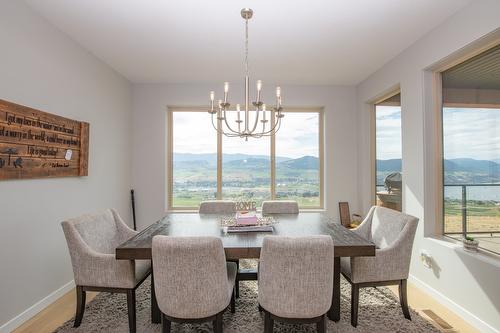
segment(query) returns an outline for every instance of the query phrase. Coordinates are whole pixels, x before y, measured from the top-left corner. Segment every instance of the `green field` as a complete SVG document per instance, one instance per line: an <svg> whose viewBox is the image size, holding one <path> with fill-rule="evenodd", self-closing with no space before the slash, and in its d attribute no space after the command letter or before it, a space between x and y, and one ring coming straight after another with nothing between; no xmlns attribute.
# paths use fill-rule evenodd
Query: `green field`
<svg viewBox="0 0 500 333"><path fill-rule="evenodd" d="M500 207L498 203L494 201L474 200L467 201L467 232L489 232L500 231ZM462 232L462 213L461 200L453 199L447 199L444 204L445 224L445 233L450 232Z"/></svg>
<svg viewBox="0 0 500 333"><path fill-rule="evenodd" d="M234 160L230 166L223 167L222 192L223 199L240 200L254 200L259 207L263 200L271 200L270 170L268 161L264 163L260 161L256 162L256 166L240 165ZM217 186L216 166L192 162L194 163L184 163L174 168L173 177L173 207L188 207L193 208L197 207L202 200L212 200L216 198ZM286 166L278 166L276 172L276 198L297 200L302 208L320 207L319 188L319 170L308 167L303 169Z"/></svg>

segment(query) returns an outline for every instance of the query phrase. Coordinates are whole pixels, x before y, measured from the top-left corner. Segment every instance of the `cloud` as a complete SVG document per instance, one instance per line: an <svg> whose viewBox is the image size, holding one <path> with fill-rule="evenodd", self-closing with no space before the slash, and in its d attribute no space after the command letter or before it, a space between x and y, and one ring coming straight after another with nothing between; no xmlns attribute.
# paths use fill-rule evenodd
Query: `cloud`
<svg viewBox="0 0 500 333"><path fill-rule="evenodd" d="M294 158L302 157L304 155L319 156L319 143L318 139L319 121L319 115L316 113L294 113L285 113L281 127L276 136L276 155ZM178 153L215 153L217 145L216 132L211 123L211 115L205 112L175 112L173 118L174 151ZM257 139L251 138L246 141L238 137L232 138L223 136L223 153L236 153L266 155L270 155L270 137L265 137ZM234 129L238 128L235 122L237 116L233 113L227 117L230 124L234 124ZM262 123L258 123L258 129L262 127ZM267 113L268 120L271 113ZM241 116L243 119L243 111ZM255 118L251 117L251 121Z"/></svg>
<svg viewBox="0 0 500 333"><path fill-rule="evenodd" d="M401 107L389 106L377 106L376 111L376 158L384 160L387 159L394 159L402 157L401 125Z"/></svg>
<svg viewBox="0 0 500 333"><path fill-rule="evenodd" d="M486 160L496 160L500 159L500 109L470 108L443 108L443 127L444 155L446 159L461 158L470 158ZM401 158L401 112L399 107L383 106L378 106L376 118L376 141L377 159L382 159Z"/></svg>
<svg viewBox="0 0 500 333"><path fill-rule="evenodd" d="M457 158L470 158L488 160L498 160L500 157L500 109L466 108L443 108L443 125L444 155L446 159Z"/></svg>

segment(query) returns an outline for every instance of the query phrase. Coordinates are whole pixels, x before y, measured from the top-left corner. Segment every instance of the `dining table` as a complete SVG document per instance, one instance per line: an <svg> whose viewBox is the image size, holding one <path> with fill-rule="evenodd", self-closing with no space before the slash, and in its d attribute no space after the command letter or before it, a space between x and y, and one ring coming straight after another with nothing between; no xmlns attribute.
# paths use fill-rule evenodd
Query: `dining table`
<svg viewBox="0 0 500 333"><path fill-rule="evenodd" d="M320 235L331 235L334 246L334 270L332 303L327 315L330 320L340 321L340 258L375 256L375 245L353 231L341 225L338 219L333 218L324 212L302 212L298 214L273 214L273 232L243 232L231 233L222 225L228 215L188 213L167 213L163 218L147 227L117 247L115 253L117 260L152 260L152 238L157 235L162 235L183 237L194 236L212 236L219 237L222 241L227 260L252 259L259 259L264 237L270 235L294 237ZM151 277L151 318L153 323L160 323L161 314L157 304L154 289L154 266Z"/></svg>

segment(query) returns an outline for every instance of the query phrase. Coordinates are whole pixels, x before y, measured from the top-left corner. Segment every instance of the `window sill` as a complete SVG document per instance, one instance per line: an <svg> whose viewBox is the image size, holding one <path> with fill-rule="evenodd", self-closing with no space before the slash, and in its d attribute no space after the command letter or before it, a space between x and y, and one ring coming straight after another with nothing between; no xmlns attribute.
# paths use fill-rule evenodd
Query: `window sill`
<svg viewBox="0 0 500 333"><path fill-rule="evenodd" d="M425 237L425 239L430 241L440 246L446 247L456 252L461 255L465 255L474 258L483 262L494 266L500 268L500 254L496 254L492 252L479 248L477 252L468 251L463 248L461 241L450 237L444 236L435 236Z"/></svg>

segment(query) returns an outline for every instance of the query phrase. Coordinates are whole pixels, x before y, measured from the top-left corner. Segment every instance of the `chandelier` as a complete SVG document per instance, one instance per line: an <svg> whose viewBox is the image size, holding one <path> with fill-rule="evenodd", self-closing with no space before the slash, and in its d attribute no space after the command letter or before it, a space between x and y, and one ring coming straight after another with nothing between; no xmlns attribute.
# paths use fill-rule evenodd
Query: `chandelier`
<svg viewBox="0 0 500 333"><path fill-rule="evenodd" d="M252 9L248 8L241 9L241 17L245 20L245 91L244 116L242 120L240 104L236 104L236 109L232 109L228 99L229 87L229 82L224 82L224 100L219 100L216 106L214 102L215 98L215 91L210 91L210 110L212 125L218 132L229 137L237 137L244 138L248 141L248 137L259 138L266 136L270 136L277 132L281 125L281 121L284 116L282 110L281 91L280 86L276 87L276 105L270 110L266 110L266 106L261 99L262 80L256 80L256 100L250 104L249 87L248 48L248 21L253 15ZM254 110L249 110L253 106ZM269 112L269 116L265 114Z"/></svg>

